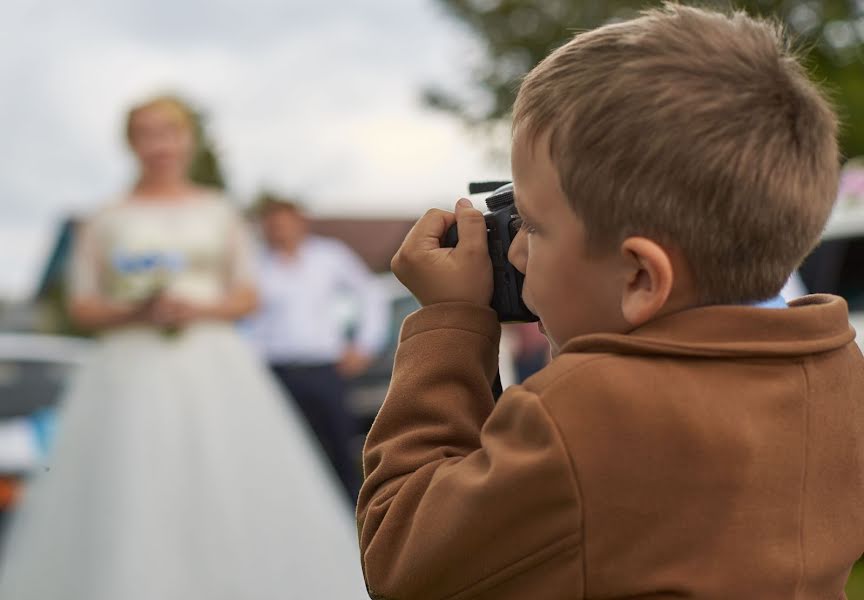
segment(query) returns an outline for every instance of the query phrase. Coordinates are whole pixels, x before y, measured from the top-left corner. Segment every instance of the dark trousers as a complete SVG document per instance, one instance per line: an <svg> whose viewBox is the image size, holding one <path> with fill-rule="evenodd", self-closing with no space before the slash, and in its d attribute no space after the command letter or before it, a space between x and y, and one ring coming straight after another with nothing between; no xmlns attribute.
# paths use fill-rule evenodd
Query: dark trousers
<svg viewBox="0 0 864 600"><path fill-rule="evenodd" d="M352 443L356 428L354 418L346 406L346 383L333 365L307 366L275 364L270 368L300 409L325 452L350 498L355 505L360 488L359 459L352 450Z"/></svg>

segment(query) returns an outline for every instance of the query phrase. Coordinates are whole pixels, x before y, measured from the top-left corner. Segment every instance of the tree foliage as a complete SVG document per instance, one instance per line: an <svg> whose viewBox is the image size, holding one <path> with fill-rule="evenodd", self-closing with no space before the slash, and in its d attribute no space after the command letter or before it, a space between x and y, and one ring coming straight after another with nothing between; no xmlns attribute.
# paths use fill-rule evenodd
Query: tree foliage
<svg viewBox="0 0 864 600"><path fill-rule="evenodd" d="M217 149L207 133L206 128L206 117L201 111L194 111L193 116L197 151L190 164L189 171L190 179L199 184L224 190L226 186L222 170L219 162Z"/></svg>
<svg viewBox="0 0 864 600"><path fill-rule="evenodd" d="M474 128L507 122L520 78L551 51L571 38L574 33L635 16L642 8L660 5L661 1L617 0L435 0L450 14L474 33L486 54L481 62L472 66L474 86L467 94L456 94L439 87L431 87L423 94L429 106L447 111ZM731 6L755 15L779 18L803 48L811 74L831 93L843 121L841 144L846 155L864 155L864 0L735 0ZM703 0L698 5L726 9L730 7L729 1Z"/></svg>

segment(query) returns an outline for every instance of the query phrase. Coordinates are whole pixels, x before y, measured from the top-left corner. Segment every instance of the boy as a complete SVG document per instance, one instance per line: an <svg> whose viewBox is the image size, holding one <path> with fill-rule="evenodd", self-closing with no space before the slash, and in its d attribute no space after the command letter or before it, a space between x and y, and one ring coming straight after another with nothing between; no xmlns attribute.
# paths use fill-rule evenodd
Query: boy
<svg viewBox="0 0 864 600"><path fill-rule="evenodd" d="M851 567L864 550L864 365L841 298L813 295L787 306L776 297L786 279L817 241L836 194L838 157L835 116L787 50L774 26L737 14L728 16L670 4L633 20L584 33L550 55L525 78L515 104L512 166L517 208L524 222L508 257L525 276L523 300L538 316L556 357L550 365L493 403L489 385L495 371L499 326L488 304L492 288L483 217L463 198L453 214L432 210L417 223L393 261L394 271L424 306L405 320L389 395L367 440L358 516L364 571L371 596L392 599L574 599L578 598L815 599L840 598ZM438 239L456 221L461 242L453 250L440 248Z"/></svg>

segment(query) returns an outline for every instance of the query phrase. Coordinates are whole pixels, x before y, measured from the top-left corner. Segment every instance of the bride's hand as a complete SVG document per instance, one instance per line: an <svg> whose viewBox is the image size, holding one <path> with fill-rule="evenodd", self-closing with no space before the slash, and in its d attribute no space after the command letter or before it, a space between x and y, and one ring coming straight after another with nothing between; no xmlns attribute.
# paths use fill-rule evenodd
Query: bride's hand
<svg viewBox="0 0 864 600"><path fill-rule="evenodd" d="M189 303L166 295L159 295L148 303L147 316L147 320L150 324L161 327L173 327L185 325L198 318L200 312L195 305Z"/></svg>

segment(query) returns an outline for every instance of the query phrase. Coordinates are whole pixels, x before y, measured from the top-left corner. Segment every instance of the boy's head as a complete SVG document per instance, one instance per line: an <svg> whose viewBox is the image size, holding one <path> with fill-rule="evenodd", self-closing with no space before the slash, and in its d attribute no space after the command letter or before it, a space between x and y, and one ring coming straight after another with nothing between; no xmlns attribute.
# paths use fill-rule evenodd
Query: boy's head
<svg viewBox="0 0 864 600"><path fill-rule="evenodd" d="M693 303L746 303L773 297L817 241L836 197L838 160L836 115L791 53L778 26L737 13L729 16L669 3L638 18L580 34L541 62L523 81L514 108L513 167L518 209L531 213L538 181L528 181L538 163L549 162L546 200L557 191L582 231L572 249L597 263L617 257L619 262L639 257L621 246L627 239L644 239L665 253L674 277L660 310L679 292ZM582 281L583 292L611 286L617 289L632 276L620 273L607 264L611 281ZM530 236L525 236L526 301L541 282L531 282ZM630 319L625 309L616 328L614 314L601 330L624 329L645 319ZM566 299L573 306L584 300L576 296ZM579 292L575 283L567 292Z"/></svg>

